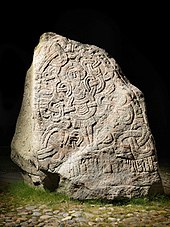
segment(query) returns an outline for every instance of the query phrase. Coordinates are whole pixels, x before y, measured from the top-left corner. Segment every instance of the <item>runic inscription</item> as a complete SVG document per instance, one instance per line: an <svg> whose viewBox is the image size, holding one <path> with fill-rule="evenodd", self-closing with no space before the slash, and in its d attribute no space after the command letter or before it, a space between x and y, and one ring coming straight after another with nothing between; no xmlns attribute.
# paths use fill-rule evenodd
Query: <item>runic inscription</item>
<svg viewBox="0 0 170 227"><path fill-rule="evenodd" d="M31 107L31 125L28 133L30 137L29 148L25 159L29 160L28 153L32 151L32 155L28 167L32 162L36 170L31 166L31 170L25 170L30 174L40 176L45 173L50 173L59 174L62 179L67 179L70 183L67 185L69 193L76 198L94 198L99 197L112 199L119 196L124 196L131 197L139 194L146 195L154 183L160 183L154 140L148 123L145 106L143 93L137 88L131 84L123 74L115 59L109 56L104 50L93 45L83 44L69 39L53 33L46 33L41 36L40 41L35 49L32 66L28 72L27 78L32 77L26 80L24 100L22 109L25 110L27 105ZM15 147L19 137L18 134L22 130L19 123L19 132L16 131L11 147ZM15 153L17 149L12 149L12 157L17 162ZM18 122L23 121L24 117L20 114ZM41 176L38 181L42 183ZM28 143L24 137L24 143ZM22 162L19 162L22 168Z"/></svg>

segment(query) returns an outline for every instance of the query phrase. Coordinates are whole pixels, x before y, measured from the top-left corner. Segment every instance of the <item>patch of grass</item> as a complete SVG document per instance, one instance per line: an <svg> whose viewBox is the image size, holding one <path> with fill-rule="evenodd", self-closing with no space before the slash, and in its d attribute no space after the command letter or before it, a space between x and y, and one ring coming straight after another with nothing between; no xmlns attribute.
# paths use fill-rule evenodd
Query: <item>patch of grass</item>
<svg viewBox="0 0 170 227"><path fill-rule="evenodd" d="M83 202L87 204L106 205L111 205L118 206L135 205L147 206L150 205L150 206L157 205L159 202L159 205L164 206L170 206L170 195L166 195L165 194L161 195L154 195L149 197L145 197L131 198L132 199L126 198L118 198L111 201L103 200L97 199L99 200L89 200Z"/></svg>
<svg viewBox="0 0 170 227"><path fill-rule="evenodd" d="M68 196L64 194L51 192L47 190L44 190L39 188L35 188L28 185L22 181L18 181L18 182L13 183L9 186L7 191L5 192L7 193L3 193L3 197L4 201L8 202L8 198L13 198L12 201L15 205L34 204L45 204L52 207L52 206L61 205L61 203L71 202L70 201L72 200Z"/></svg>
<svg viewBox="0 0 170 227"><path fill-rule="evenodd" d="M160 195L156 195L149 198L149 203L158 204L161 206L169 206L170 208L170 194L166 195L168 194L162 194Z"/></svg>
<svg viewBox="0 0 170 227"><path fill-rule="evenodd" d="M1 196L0 201L3 201L3 205L11 207L11 205L20 206L29 204L32 205L44 204L52 208L58 209L62 208L67 209L74 209L74 207L80 207L84 210L90 212L101 207L114 207L115 212L122 212L122 208L125 210L123 212L127 213L136 210L143 210L156 209L154 210L162 209L165 207L170 207L170 195L157 195L150 197L138 198L126 199L128 198L120 199L116 199L112 201L100 200L101 199L83 201L75 200L64 194L56 192L52 192L38 188L31 187L22 181L20 181L10 184L7 191L3 192L0 196Z"/></svg>

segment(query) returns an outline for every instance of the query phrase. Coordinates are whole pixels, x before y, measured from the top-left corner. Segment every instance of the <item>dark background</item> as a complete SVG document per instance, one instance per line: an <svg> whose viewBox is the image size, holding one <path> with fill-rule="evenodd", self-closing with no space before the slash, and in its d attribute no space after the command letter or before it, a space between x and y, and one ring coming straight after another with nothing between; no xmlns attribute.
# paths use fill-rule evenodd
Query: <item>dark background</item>
<svg viewBox="0 0 170 227"><path fill-rule="evenodd" d="M55 32L59 34L83 43L93 44L105 49L111 55L115 58L127 78L144 93L150 127L156 142L157 151L159 159L166 159L170 157L169 144L169 96L169 19L168 4L162 2L155 2L149 4L144 1L135 1L135 4L128 1L122 1L98 2L91 6L92 2L82 2L78 3L68 2L42 2L35 2L25 1L18 3L15 1L11 2L1 3L0 14L0 66L1 70L0 81L0 146L10 146L11 141L15 130L15 126L21 105L26 72L31 65L34 49L38 43L40 35L46 32Z"/></svg>

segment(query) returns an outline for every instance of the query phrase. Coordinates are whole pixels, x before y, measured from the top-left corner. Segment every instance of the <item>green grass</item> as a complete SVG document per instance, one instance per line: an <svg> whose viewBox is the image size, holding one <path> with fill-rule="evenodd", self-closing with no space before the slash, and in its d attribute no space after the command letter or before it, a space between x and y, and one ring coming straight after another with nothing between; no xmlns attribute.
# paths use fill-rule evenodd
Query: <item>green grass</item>
<svg viewBox="0 0 170 227"><path fill-rule="evenodd" d="M170 195L156 195L149 198L145 197L146 198L120 199L115 199L114 201L92 200L81 201L73 199L68 196L64 194L59 193L32 187L22 181L17 181L19 182L12 183L4 190L0 192L0 214L5 215L7 212L11 215L16 215L15 211L19 208L21 210L24 206L28 206L32 205L39 208L39 206L44 205L41 207L49 208L55 210L59 212L67 212L72 214L72 211L78 210L83 215L90 215L90 221L95 223L97 218L102 218L101 225L99 226L106 227L111 226L108 217L112 217L121 220L122 216L125 217L129 217L129 215L137 214L154 210L155 212L159 211L160 214L165 215L170 209Z"/></svg>
<svg viewBox="0 0 170 227"><path fill-rule="evenodd" d="M17 205L34 204L45 204L49 206L53 206L60 203L67 202L70 200L71 200L68 196L60 193L49 192L48 190L44 190L39 188L35 188L28 185L22 181L18 181L18 182L13 183L10 185L5 193L3 193L3 198L6 202L9 201L11 201L7 199L13 197L12 201Z"/></svg>
<svg viewBox="0 0 170 227"><path fill-rule="evenodd" d="M148 197L143 198L123 199L117 199L113 201L93 200L81 201L75 200L64 194L59 193L32 187L28 185L22 181L18 181L9 185L8 189L4 190L0 196L1 207L6 206L10 207L11 205L20 206L27 204L34 205L40 204L44 204L49 207L57 209L63 207L68 208L72 208L76 206L81 206L84 210L90 211L95 208L101 206L114 206L117 212L120 207L125 208L126 212L129 212L136 209L154 209L156 210L161 209L164 207L170 207L170 195L157 195L147 198Z"/></svg>

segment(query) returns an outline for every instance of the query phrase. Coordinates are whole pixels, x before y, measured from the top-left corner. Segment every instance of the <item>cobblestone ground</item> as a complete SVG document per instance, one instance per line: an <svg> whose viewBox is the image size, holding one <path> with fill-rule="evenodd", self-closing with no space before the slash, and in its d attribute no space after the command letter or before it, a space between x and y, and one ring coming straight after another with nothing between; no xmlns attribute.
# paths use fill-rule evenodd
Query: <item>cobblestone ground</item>
<svg viewBox="0 0 170 227"><path fill-rule="evenodd" d="M9 227L21 226L25 227L30 226L34 227L43 226L50 227L54 226L58 227L73 226L75 227L80 226L98 226L103 227L120 226L133 226L137 227L152 226L156 227L157 226L163 227L164 226L170 226L170 207L165 207L162 209L154 210L147 207L144 210L139 207L134 210L129 213L129 205L121 207L116 207L112 205L100 206L95 205L91 205L90 213L83 209L83 206L75 207L70 209L62 208L58 209L54 209L50 208L45 205L28 205L17 207L13 206L9 207L5 207L5 204L1 203L0 206L0 226L11 226ZM128 212L125 212L127 208Z"/></svg>

